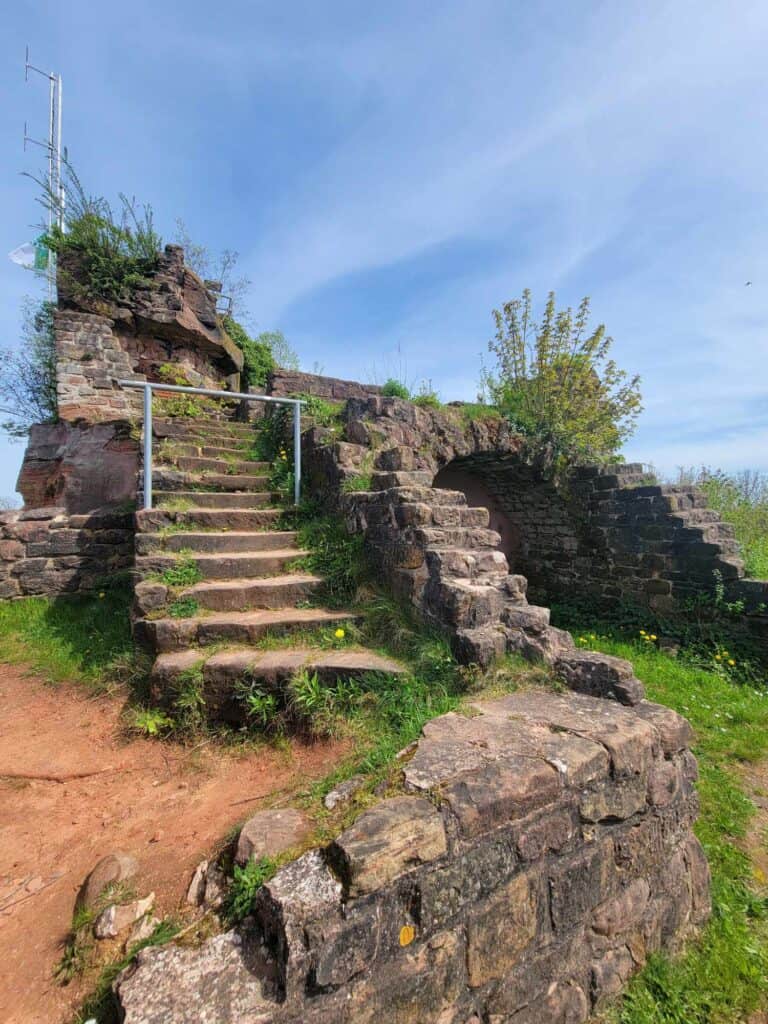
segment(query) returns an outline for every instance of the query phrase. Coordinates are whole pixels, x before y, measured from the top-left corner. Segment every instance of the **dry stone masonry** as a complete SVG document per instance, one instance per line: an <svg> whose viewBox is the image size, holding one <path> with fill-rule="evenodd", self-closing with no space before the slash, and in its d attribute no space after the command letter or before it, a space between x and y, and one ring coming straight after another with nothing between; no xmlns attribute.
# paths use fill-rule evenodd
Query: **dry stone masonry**
<svg viewBox="0 0 768 1024"><path fill-rule="evenodd" d="M240 928L209 940L199 948L146 949L116 985L126 1024L181 1024L194 1018L224 1024L371 1024L384 1018L396 1024L577 1024L614 997L654 951L674 951L709 916L708 867L690 826L696 814L696 764L689 751L690 731L685 721L668 709L643 701L633 707L579 695L531 691L474 706L472 716L449 714L430 722L402 774L402 792L365 811L327 847L309 852L280 870L257 894L251 915Z"/></svg>

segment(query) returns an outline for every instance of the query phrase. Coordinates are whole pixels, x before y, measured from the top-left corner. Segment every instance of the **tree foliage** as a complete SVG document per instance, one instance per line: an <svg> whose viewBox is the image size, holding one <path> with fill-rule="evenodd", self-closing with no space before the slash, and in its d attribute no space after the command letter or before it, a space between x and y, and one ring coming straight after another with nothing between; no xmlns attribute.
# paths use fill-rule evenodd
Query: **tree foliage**
<svg viewBox="0 0 768 1024"><path fill-rule="evenodd" d="M22 307L21 343L19 349L0 349L3 370L0 376L0 411L8 417L0 423L0 428L12 437L24 437L33 423L55 422L57 418L56 363L53 317L55 306L48 301L38 304L28 297Z"/></svg>
<svg viewBox="0 0 768 1024"><path fill-rule="evenodd" d="M244 386L264 389L266 385L269 374L276 364L276 360L269 345L258 339L253 339L241 324L228 315L222 319L222 325L229 336L242 351L244 358L242 377Z"/></svg>
<svg viewBox="0 0 768 1024"><path fill-rule="evenodd" d="M495 338L489 342L489 350L495 358L495 368L483 372L483 383L493 402L519 431L530 438L535 445L549 449L556 461L600 461L615 457L624 441L634 432L637 417L642 410L638 376L630 377L609 358L612 341L601 324L588 334L589 298L584 298L575 314L571 308L557 311L555 293L550 292L541 320L534 319L530 290L525 289L520 299L514 299L493 312L496 328Z"/></svg>

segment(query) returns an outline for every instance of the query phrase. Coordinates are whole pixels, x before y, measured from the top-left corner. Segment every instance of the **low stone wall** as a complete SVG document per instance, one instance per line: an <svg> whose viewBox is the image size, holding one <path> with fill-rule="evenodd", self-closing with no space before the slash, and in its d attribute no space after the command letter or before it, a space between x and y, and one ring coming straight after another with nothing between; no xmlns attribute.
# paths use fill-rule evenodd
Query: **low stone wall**
<svg viewBox="0 0 768 1024"><path fill-rule="evenodd" d="M379 386L366 384L280 368L276 368L270 375L267 393L278 397L284 397L301 394L307 394L333 401L345 401L351 398L364 398L370 395L380 394L381 390Z"/></svg>
<svg viewBox="0 0 768 1024"><path fill-rule="evenodd" d="M15 598L39 595L52 596L92 591L103 586L115 572L131 568L133 564L133 514L106 509L81 515L68 515L63 508L51 507L0 513L0 599Z"/></svg>
<svg viewBox="0 0 768 1024"><path fill-rule="evenodd" d="M145 949L116 985L125 1024L176 1024L202 1018L222 1024L372 1024L384 1019L401 1024L578 1024L616 995L652 952L675 950L709 916L709 873L703 852L691 829L697 808L688 724L672 711L644 701L632 709L592 698L532 691L473 706L473 716L450 714L428 723L415 751L404 759L401 792L366 810L330 844L285 866L259 891L243 927L208 940L199 948Z"/></svg>

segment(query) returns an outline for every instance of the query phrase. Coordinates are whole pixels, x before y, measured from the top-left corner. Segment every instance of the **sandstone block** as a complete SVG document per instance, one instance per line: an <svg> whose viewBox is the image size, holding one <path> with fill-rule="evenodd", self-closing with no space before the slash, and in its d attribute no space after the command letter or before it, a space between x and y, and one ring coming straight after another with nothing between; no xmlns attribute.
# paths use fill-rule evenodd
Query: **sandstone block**
<svg viewBox="0 0 768 1024"><path fill-rule="evenodd" d="M538 923L538 909L537 890L533 878L526 874L520 874L470 911L467 918L467 963L469 986L477 988L491 981L500 979L514 968L525 949L535 939Z"/></svg>
<svg viewBox="0 0 768 1024"><path fill-rule="evenodd" d="M365 813L332 844L331 855L338 867L350 896L357 896L379 889L400 875L444 855L448 849L441 815L431 803L423 799L407 797L396 797L384 801Z"/></svg>
<svg viewBox="0 0 768 1024"><path fill-rule="evenodd" d="M248 820L240 831L235 856L235 862L243 866L250 860L258 860L268 857L274 857L288 849L301 843L311 833L311 823L302 812L293 808L284 808L259 812Z"/></svg>

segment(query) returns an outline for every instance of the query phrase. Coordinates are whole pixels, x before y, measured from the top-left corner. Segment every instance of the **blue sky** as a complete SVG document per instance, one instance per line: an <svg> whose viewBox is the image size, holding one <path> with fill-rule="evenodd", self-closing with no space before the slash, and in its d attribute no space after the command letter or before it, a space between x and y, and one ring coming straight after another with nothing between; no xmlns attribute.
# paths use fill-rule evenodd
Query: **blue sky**
<svg viewBox="0 0 768 1024"><path fill-rule="evenodd" d="M235 248L252 285L248 301L260 329L281 328L307 367L350 378L383 378L402 361L410 381L430 378L444 399L474 397L494 307L530 286L539 301L553 288L564 305L590 294L595 318L607 324L618 363L642 375L646 410L626 454L670 472L680 463L768 469L768 76L768 8L763 0L730 2L451 0L370 5L343 0L222 3L108 2L31 3L18 0L4 12L0 67L0 345L17 343L20 301L33 282L3 255L27 239L38 216L31 183L18 172L37 167L37 156L21 151L22 123L45 132L45 95L43 81L24 84L22 65L27 41L34 60L64 75L64 135L73 163L90 191L114 197L121 190L153 205L160 230L169 239L179 216L196 239L214 249ZM13 493L23 447L1 440L0 496Z"/></svg>

